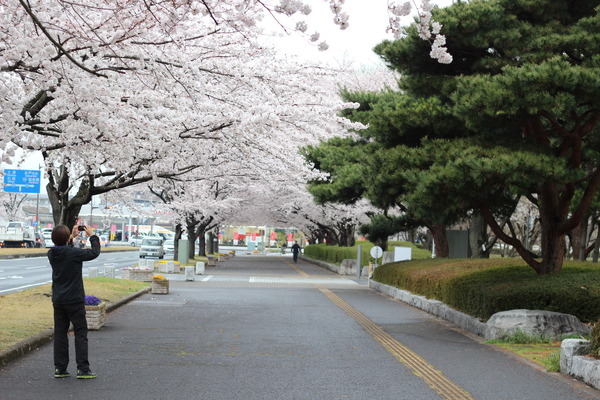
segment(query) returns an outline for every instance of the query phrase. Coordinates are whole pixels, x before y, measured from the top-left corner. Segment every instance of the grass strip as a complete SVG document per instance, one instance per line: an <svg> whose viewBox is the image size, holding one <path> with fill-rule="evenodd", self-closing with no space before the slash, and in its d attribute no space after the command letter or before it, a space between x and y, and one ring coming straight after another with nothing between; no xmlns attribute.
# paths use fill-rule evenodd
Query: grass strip
<svg viewBox="0 0 600 400"><path fill-rule="evenodd" d="M0 296L0 351L28 338L39 334L53 327L53 313L51 297L51 285L44 285L38 287ZM149 286L148 283L111 278L100 277L96 278L84 278L85 294L92 295L110 303L117 301Z"/></svg>

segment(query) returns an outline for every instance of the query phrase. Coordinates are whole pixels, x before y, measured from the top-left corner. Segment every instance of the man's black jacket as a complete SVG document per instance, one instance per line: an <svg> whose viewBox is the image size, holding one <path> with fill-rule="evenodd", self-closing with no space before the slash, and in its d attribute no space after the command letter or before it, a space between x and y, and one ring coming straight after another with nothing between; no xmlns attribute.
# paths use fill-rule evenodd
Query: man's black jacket
<svg viewBox="0 0 600 400"><path fill-rule="evenodd" d="M94 235L89 238L91 249L80 249L69 245L52 247L48 252L48 258L52 268L52 301L56 304L71 304L85 301L85 296L82 274L83 261L87 261L92 260L98 257L100 253L100 245L98 236Z"/></svg>

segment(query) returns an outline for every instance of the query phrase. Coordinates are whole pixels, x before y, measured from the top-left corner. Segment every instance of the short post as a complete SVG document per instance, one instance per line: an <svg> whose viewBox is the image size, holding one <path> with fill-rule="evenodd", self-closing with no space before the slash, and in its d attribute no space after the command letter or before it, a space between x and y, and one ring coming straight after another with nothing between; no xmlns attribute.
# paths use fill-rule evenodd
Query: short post
<svg viewBox="0 0 600 400"><path fill-rule="evenodd" d="M108 267L105 267L105 277L111 278L115 278L115 267L110 266L106 266Z"/></svg>
<svg viewBox="0 0 600 400"><path fill-rule="evenodd" d="M194 272L195 268L192 266L186 266L185 269L185 280L188 281L194 281Z"/></svg>
<svg viewBox="0 0 600 400"><path fill-rule="evenodd" d="M174 262L172 261L167 261L166 269L166 273L174 273Z"/></svg>
<svg viewBox="0 0 600 400"><path fill-rule="evenodd" d="M203 262L196 262L196 264L195 271L196 275L203 275L205 271L205 263Z"/></svg>
<svg viewBox="0 0 600 400"><path fill-rule="evenodd" d="M98 267L89 267L88 270L88 277L93 278L99 277L98 276Z"/></svg>

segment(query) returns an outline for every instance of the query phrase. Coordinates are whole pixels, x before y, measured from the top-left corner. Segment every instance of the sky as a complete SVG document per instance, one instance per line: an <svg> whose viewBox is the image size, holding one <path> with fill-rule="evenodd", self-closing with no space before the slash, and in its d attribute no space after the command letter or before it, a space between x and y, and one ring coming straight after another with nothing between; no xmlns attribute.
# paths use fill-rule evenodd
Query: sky
<svg viewBox="0 0 600 400"><path fill-rule="evenodd" d="M318 31L321 35L321 40L325 40L330 46L327 51L319 51L316 45L311 43L307 39L292 35L274 41L284 51L309 60L328 63L334 66L346 65L351 62L353 67L357 67L382 65L380 59L372 50L377 44L386 39L393 40L393 34L385 32L388 25L387 0L346 0L343 6L346 13L350 15L349 26L346 30L341 30L333 22L333 15L329 9L328 1L320 0L307 0L314 11L308 16L296 19L307 21L309 28L307 33ZM431 0L431 3L443 7L450 5L453 0ZM413 16L405 17L405 25L409 25L414 19L414 8L413 6ZM421 0L414 0L417 4L421 4ZM278 32L281 36L281 28Z"/></svg>

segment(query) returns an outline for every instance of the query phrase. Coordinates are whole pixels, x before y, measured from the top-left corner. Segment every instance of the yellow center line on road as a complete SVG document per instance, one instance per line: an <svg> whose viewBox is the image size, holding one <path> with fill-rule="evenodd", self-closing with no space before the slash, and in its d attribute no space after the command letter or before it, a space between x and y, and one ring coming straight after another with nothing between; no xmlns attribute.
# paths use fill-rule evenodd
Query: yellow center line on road
<svg viewBox="0 0 600 400"><path fill-rule="evenodd" d="M401 343L368 318L338 296L330 290L318 284L313 285L324 294L335 304L355 320L377 341L401 362L413 371L415 375L422 379L445 400L474 400L472 396L449 379L440 371L436 369L417 354ZM311 276L294 264L286 260L284 261L290 266L300 275L306 278Z"/></svg>
<svg viewBox="0 0 600 400"><path fill-rule="evenodd" d="M402 344L369 319L331 291L319 285L315 285L321 292L327 296L330 300L358 322L368 333L401 362L411 369L416 375L422 379L444 399L451 400L473 400L470 394L451 381L441 372L437 370L418 355Z"/></svg>
<svg viewBox="0 0 600 400"><path fill-rule="evenodd" d="M284 260L286 264L287 264L291 267L301 276L305 278L309 278L311 276L305 272L298 267L294 264L286 260Z"/></svg>

